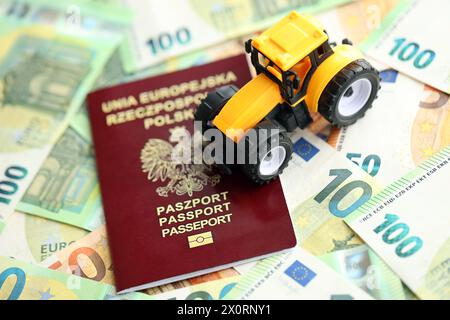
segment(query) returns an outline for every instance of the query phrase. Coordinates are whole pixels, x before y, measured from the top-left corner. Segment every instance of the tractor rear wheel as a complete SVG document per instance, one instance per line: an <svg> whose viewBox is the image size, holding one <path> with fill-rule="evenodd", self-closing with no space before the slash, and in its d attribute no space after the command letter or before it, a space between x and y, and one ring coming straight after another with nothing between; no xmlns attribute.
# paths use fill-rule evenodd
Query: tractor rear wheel
<svg viewBox="0 0 450 320"><path fill-rule="evenodd" d="M233 85L230 85L221 87L214 91L208 93L206 97L199 105L195 113L194 118L197 121L202 121L202 134L207 130L214 127L212 123L214 119L219 113L223 107L228 101L239 89Z"/></svg>
<svg viewBox="0 0 450 320"><path fill-rule="evenodd" d="M267 128L257 127L257 143L253 145L248 145L246 149L247 155L246 163L241 165L240 166L241 170L254 182L259 185L270 182L280 175L287 166L291 158L293 150L293 145L286 132L280 130L275 128ZM260 130L266 130L267 135L260 135ZM253 163L248 159L257 160ZM271 132L272 129L276 129L275 133Z"/></svg>
<svg viewBox="0 0 450 320"><path fill-rule="evenodd" d="M380 79L379 74L365 59L360 59L351 63L341 70L330 82L325 89L320 98L318 104L318 111L323 116L333 125L340 127L350 125L354 123L359 119L363 117L366 111L371 107L373 102L377 98L377 93L380 88Z"/></svg>

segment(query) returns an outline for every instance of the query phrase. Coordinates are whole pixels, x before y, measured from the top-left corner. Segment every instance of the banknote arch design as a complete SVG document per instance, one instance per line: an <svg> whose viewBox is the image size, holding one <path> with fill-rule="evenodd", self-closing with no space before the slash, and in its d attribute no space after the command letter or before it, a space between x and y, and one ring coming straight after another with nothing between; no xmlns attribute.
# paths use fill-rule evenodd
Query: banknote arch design
<svg viewBox="0 0 450 320"><path fill-rule="evenodd" d="M195 121L194 125L195 129L193 135L183 126L179 126L169 129L170 133L169 141L155 138L148 139L141 151L140 155L142 172L146 174L149 181L154 182L164 182L168 181L166 185L158 187L156 191L161 197L166 197L171 194L192 196L195 192L202 191L206 185L216 186L220 181L222 176L216 172L213 165L248 164L257 164L259 160L257 153L249 151L251 146L258 146L259 154L265 155L269 145L257 143L261 141L267 141L269 136L274 136L270 143L272 149L276 148L279 144L278 134L274 134L274 129L251 129L244 133L241 129L229 129L226 135L216 128L212 128L202 131L202 121ZM228 137L245 137L236 143Z"/></svg>

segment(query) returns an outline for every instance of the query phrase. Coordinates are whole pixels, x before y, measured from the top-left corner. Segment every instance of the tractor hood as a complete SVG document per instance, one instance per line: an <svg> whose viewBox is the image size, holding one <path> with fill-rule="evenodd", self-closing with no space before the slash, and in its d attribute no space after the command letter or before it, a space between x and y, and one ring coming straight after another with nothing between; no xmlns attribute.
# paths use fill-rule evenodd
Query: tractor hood
<svg viewBox="0 0 450 320"><path fill-rule="evenodd" d="M270 79L262 73L249 82L236 93L225 105L213 121L214 125L232 140L238 142L249 129L253 128L274 108L283 101L278 84Z"/></svg>

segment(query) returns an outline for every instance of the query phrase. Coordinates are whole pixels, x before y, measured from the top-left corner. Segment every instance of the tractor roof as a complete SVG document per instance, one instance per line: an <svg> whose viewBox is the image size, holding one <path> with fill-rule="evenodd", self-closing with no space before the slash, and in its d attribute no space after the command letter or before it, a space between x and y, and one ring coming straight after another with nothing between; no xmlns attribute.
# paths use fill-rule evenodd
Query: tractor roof
<svg viewBox="0 0 450 320"><path fill-rule="evenodd" d="M293 11L291 13L252 41L253 46L284 71L288 70L316 49L329 38L324 31L319 25L319 23L310 18Z"/></svg>

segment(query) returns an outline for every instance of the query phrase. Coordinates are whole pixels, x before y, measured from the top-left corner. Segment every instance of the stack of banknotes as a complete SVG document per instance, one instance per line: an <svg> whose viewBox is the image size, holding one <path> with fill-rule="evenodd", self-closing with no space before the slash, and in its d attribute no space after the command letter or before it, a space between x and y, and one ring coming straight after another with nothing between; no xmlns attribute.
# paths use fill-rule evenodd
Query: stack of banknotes
<svg viewBox="0 0 450 320"><path fill-rule="evenodd" d="M307 1L261 0L166 0L2 0L0 9L0 299L369 299L450 299L450 217L445 215L449 211L450 155L450 47L448 40L450 2L446 0L326 0ZM373 107L362 120L348 128L333 128L319 115L308 129L296 131L291 137L294 143L306 137L316 155L307 161L301 154L309 151L298 147L292 161L280 178L298 239L298 246L288 253L140 292L122 295L115 294L113 271L104 221L85 100L87 93L97 88L187 68L242 53L244 41L275 22L291 10L314 14L324 25L332 42L349 37L381 72L382 86Z"/></svg>

